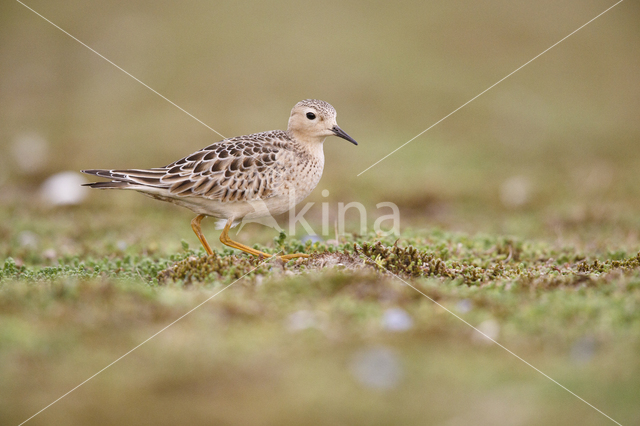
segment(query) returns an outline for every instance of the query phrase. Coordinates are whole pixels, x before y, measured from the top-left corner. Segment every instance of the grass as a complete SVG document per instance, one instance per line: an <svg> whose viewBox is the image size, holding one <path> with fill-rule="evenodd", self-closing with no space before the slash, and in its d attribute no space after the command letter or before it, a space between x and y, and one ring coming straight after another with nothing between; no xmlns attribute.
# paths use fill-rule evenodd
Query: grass
<svg viewBox="0 0 640 426"><path fill-rule="evenodd" d="M285 127L288 110L301 98L322 98L337 107L339 124L361 144L357 147L327 139L325 177L307 201L316 203L305 217L319 231L322 203L329 203L332 224L338 203L362 202L372 217L377 202L395 202L401 210L401 236L353 235L358 223L349 223L346 235L324 235L323 241L307 245L298 234L279 239L271 229L250 223L236 238L269 253L303 250L316 253L309 261L264 263L221 247L208 259L190 229L188 212L131 193L95 192L79 206L54 208L41 202L41 182L56 172L89 168L152 167L168 163L220 138L20 5L5 3L0 14L0 277L0 423L17 425L206 300L205 304L36 417L27 424L480 424L608 424L612 422L402 282L410 284L623 424L639 424L640 194L636 175L640 165L637 4L624 2L366 173L356 175L611 5L600 1L534 2L321 2L190 2L178 8L172 2L30 2L30 6L226 136ZM210 241L217 242L211 220L203 228Z"/></svg>
<svg viewBox="0 0 640 426"><path fill-rule="evenodd" d="M141 230L128 235L133 243L124 248L114 230L129 226L120 218L94 223L90 206L53 212L40 220L40 236L65 226L63 218L74 217L77 236L100 236L97 250L86 237L66 242L68 253L41 258L42 245L19 247L21 219L10 219L0 275L0 410L5 424L18 424L200 303L207 303L32 420L34 424L93 422L101 424L149 420L163 425L182 421L255 424L274 423L336 422L422 424L425 418L441 421L500 423L514 418L523 424L607 423L605 418L408 286L404 281L487 334L623 424L632 424L638 417L637 407L640 337L640 253L633 251L592 252L539 240L443 231L406 231L400 238L347 235L335 246L323 242L305 245L294 238L278 239L258 246L267 252L305 250L316 253L308 260L263 262L222 248L209 257L184 239L173 252L162 248L172 235L150 242ZM411 319L406 331L394 327L388 316L399 309ZM176 219L167 214L148 215L149 226L165 227ZM360 372L357 367L371 357L373 364ZM383 382L388 369L391 383Z"/></svg>

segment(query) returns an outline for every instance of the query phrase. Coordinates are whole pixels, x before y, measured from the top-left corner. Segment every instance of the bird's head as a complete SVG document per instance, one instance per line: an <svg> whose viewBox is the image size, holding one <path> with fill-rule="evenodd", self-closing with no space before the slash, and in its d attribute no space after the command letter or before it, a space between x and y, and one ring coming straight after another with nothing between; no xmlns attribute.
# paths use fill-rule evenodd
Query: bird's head
<svg viewBox="0 0 640 426"><path fill-rule="evenodd" d="M297 139L304 142L321 143L329 136L337 136L357 145L357 142L352 138L337 125L335 109L329 103L319 100L309 99L298 102L292 109L288 124L288 131Z"/></svg>

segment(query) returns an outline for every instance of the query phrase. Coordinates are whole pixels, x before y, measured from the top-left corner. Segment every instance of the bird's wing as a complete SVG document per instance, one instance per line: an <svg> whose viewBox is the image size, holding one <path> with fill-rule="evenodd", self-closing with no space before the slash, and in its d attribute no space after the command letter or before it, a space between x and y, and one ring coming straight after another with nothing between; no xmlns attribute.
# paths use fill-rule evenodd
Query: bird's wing
<svg viewBox="0 0 640 426"><path fill-rule="evenodd" d="M218 201L242 201L263 200L275 195L280 186L284 183L288 169L287 165L293 157L293 153L287 149L286 132L274 131L228 139L218 142L164 167L149 169L101 170L84 170L85 173L112 179L112 182L99 182L88 185L97 188L123 188L158 194L174 198L196 196Z"/></svg>

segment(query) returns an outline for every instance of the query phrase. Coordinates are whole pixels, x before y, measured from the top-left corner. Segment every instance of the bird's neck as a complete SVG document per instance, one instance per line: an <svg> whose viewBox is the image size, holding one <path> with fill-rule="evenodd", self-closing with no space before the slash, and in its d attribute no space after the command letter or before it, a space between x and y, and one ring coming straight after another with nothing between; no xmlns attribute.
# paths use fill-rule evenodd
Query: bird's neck
<svg viewBox="0 0 640 426"><path fill-rule="evenodd" d="M324 158L323 149L323 144L326 137L316 137L316 138L305 136L300 135L290 130L288 132L292 140L302 149L310 154L314 157L319 158Z"/></svg>

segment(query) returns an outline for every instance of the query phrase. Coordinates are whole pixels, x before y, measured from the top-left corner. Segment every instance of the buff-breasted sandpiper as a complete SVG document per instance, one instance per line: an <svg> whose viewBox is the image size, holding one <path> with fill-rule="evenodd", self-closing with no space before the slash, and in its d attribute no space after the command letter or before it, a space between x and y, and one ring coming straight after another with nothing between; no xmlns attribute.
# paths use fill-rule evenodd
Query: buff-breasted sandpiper
<svg viewBox="0 0 640 426"><path fill-rule="evenodd" d="M244 219L257 219L283 213L307 197L317 185L322 175L324 164L323 142L329 136L338 136L356 145L356 141L337 125L335 109L329 103L319 100L304 100L293 106L286 131L276 130L224 139L164 167L145 169L100 169L82 170L85 173L107 178L112 181L90 183L86 186L103 189L131 189L163 201L167 201L190 209L198 214L191 222L192 229L210 256L213 252L201 230L201 220L208 216L220 219L225 223L220 239L223 244L257 256L270 257L270 255L232 240L227 233L232 225ZM295 253L281 256L285 260L300 257L308 257L308 254Z"/></svg>

